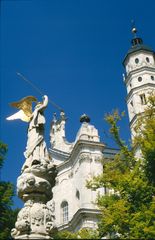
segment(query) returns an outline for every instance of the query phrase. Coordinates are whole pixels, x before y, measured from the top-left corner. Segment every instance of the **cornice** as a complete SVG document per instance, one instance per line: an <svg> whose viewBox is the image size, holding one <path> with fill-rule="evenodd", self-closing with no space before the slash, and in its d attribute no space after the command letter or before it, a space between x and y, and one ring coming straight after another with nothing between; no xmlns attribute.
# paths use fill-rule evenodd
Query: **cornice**
<svg viewBox="0 0 155 240"><path fill-rule="evenodd" d="M87 147L92 148L96 148L96 149L98 148L102 153L105 146L103 143L99 142L90 141L84 140L78 140L74 146L70 155L68 159L59 165L57 167L58 171L59 170L65 166L66 164L66 167L73 166L76 160L79 153L80 153L80 149L82 149L82 147L87 148Z"/></svg>
<svg viewBox="0 0 155 240"><path fill-rule="evenodd" d="M80 220L82 220L84 216L87 217L88 215L88 217L92 216L92 218L96 217L97 219L98 217L101 213L100 210L96 209L92 209L82 208L80 209L74 214L72 218L68 223L57 226L57 227L59 231L64 230L74 231Z"/></svg>
<svg viewBox="0 0 155 240"><path fill-rule="evenodd" d="M126 98L126 100L127 102L133 93L134 92L137 90L138 90L148 87L154 87L155 89L155 83L148 83L141 85L137 87L131 89Z"/></svg>
<svg viewBox="0 0 155 240"><path fill-rule="evenodd" d="M63 158L67 158L65 159L69 158L70 154L71 153L69 153L56 149L49 148L49 152L57 156L58 155L62 157Z"/></svg>
<svg viewBox="0 0 155 240"><path fill-rule="evenodd" d="M133 74L140 73L143 71L151 71L155 72L155 68L153 67L143 66L137 69L135 69L131 71L130 72L125 78L125 79L124 83L127 84L127 83Z"/></svg>
<svg viewBox="0 0 155 240"><path fill-rule="evenodd" d="M137 50L132 52L128 52L125 57L122 63L125 68L125 66L126 62L129 57L129 56L138 55L134 53L139 53L137 54L142 53L149 53L147 52L152 53L153 57L155 57L155 52L150 49L150 50L143 49L139 49Z"/></svg>
<svg viewBox="0 0 155 240"><path fill-rule="evenodd" d="M130 129L131 127L134 123L136 121L137 117L143 114L145 112L143 112L139 113L135 114L135 115L132 119L129 124L130 125Z"/></svg>

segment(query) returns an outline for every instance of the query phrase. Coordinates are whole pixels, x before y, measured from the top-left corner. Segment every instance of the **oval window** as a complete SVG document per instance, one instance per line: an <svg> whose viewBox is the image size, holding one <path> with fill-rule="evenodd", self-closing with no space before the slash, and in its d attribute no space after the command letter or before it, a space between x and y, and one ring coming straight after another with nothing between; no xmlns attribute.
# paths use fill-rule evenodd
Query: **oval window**
<svg viewBox="0 0 155 240"><path fill-rule="evenodd" d="M139 63L139 59L137 57L135 60L136 65L137 64Z"/></svg>
<svg viewBox="0 0 155 240"><path fill-rule="evenodd" d="M141 82L142 81L142 77L138 77L138 81Z"/></svg>
<svg viewBox="0 0 155 240"><path fill-rule="evenodd" d="M149 64L150 60L148 57L147 58L146 56L146 60Z"/></svg>
<svg viewBox="0 0 155 240"><path fill-rule="evenodd" d="M155 81L154 80L154 76L151 76L151 80Z"/></svg>

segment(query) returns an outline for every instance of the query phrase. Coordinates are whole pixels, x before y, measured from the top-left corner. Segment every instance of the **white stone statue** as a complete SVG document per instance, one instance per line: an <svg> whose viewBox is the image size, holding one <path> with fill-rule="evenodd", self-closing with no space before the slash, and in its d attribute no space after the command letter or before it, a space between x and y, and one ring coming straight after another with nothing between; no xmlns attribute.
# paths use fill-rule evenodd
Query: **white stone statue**
<svg viewBox="0 0 155 240"><path fill-rule="evenodd" d="M43 114L44 111L48 103L48 97L45 95L43 98L43 102L39 102L36 106L34 111L33 111L29 125L28 132L28 138L27 143L26 150L24 153L24 155L26 159L26 161L22 169L22 171L23 171L33 163L33 161L40 161L40 159L49 160L49 157L45 141L44 140L44 130L45 118Z"/></svg>
<svg viewBox="0 0 155 240"><path fill-rule="evenodd" d="M28 135L26 150L24 153L26 159L24 164L22 168L21 174L17 180L17 191L18 195L25 203L23 207L18 214L16 223L14 228L11 233L12 237L16 239L51 239L54 227L54 213L52 208L49 203L52 199L52 189L55 184L56 173L56 169L49 157L48 151L46 145L44 138L44 128L45 122L44 111L47 106L48 102L48 97L45 95L42 102L38 102L32 112L32 102L37 101L35 97L31 96L26 97L21 100L17 102L12 103L11 106L15 107L21 110L6 119L9 120L20 119L24 121L29 122L28 132L27 137Z"/></svg>

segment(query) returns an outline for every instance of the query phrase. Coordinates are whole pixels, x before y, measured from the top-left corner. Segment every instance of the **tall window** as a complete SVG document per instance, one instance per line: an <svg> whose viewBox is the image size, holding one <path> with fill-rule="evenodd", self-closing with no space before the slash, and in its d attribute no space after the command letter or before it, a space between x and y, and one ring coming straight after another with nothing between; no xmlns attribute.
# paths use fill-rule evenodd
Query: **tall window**
<svg viewBox="0 0 155 240"><path fill-rule="evenodd" d="M76 190L76 197L79 201L80 197L80 194L79 190Z"/></svg>
<svg viewBox="0 0 155 240"><path fill-rule="evenodd" d="M61 205L61 209L62 221L64 223L68 222L68 202L67 201L63 201Z"/></svg>
<svg viewBox="0 0 155 240"><path fill-rule="evenodd" d="M146 103L146 98L145 94L141 94L140 97L142 106L143 105L147 104Z"/></svg>

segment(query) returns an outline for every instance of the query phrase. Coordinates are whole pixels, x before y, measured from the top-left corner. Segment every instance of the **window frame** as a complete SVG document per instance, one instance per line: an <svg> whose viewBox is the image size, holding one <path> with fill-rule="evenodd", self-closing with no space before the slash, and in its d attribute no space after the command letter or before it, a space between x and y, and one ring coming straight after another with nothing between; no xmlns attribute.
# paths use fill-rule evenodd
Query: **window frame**
<svg viewBox="0 0 155 240"><path fill-rule="evenodd" d="M135 59L135 63L138 64L139 62L139 58L136 57Z"/></svg>
<svg viewBox="0 0 155 240"><path fill-rule="evenodd" d="M63 224L64 222L64 224L68 222L69 220L69 210L68 203L65 199L61 204L61 219Z"/></svg>
<svg viewBox="0 0 155 240"><path fill-rule="evenodd" d="M146 105L147 104L146 97L145 93L139 95L140 97L141 103L142 105Z"/></svg>

